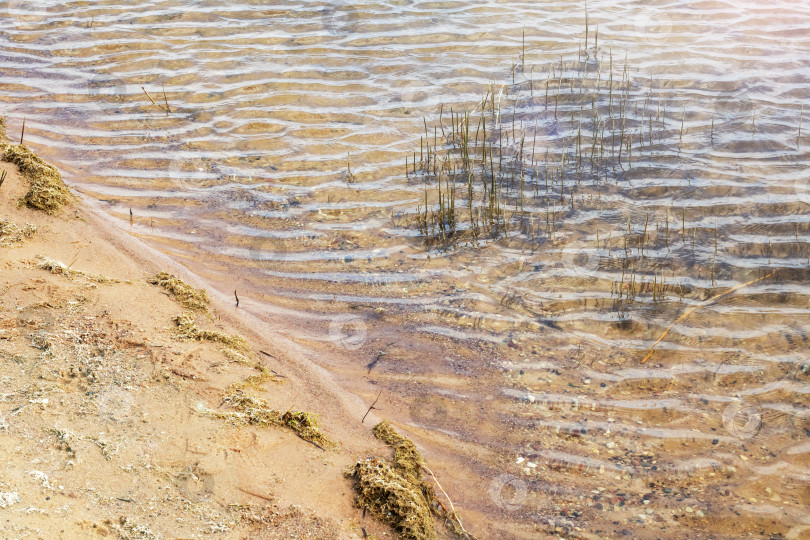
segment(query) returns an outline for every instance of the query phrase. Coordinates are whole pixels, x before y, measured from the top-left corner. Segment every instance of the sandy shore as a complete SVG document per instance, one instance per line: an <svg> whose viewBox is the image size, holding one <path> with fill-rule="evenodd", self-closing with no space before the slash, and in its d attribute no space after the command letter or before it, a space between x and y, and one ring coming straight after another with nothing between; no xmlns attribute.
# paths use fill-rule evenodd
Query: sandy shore
<svg viewBox="0 0 810 540"><path fill-rule="evenodd" d="M0 219L5 219L7 234L0 238L0 361L2 365L0 399L0 532L4 538L59 538L98 537L145 538L353 538L393 536L392 531L357 509L351 481L343 473L359 460L371 455L390 456L390 450L372 435L373 413L361 424L367 405L345 394L292 345L267 334L228 299L212 298L204 311L189 311L164 288L147 283L149 278L165 270L196 286L195 277L120 232L79 200L52 215L17 204L29 186L14 164L0 162L7 175L0 189ZM250 392L276 410L313 412L332 447L325 448L306 440L284 425L244 425L226 397L230 388L252 380ZM248 344L241 359L217 341L187 339L179 335L175 317L188 312L201 330L245 337Z"/></svg>

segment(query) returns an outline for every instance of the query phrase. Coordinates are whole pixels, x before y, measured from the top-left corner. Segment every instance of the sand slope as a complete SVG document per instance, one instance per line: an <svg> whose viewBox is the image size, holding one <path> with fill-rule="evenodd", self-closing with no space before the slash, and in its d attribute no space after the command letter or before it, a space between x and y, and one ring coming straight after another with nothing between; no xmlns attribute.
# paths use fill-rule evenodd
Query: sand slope
<svg viewBox="0 0 810 540"><path fill-rule="evenodd" d="M79 202L52 217L16 204L27 188L15 165L3 162L0 168L9 172L0 190L0 217L21 227L29 222L38 230L32 237L11 239L0 247L0 531L7 538L123 537L128 538L362 538L365 532L382 536L386 531L354 508L352 486L343 474L359 457L386 451L370 433L373 417L360 424L365 406L340 393L335 385L292 350L240 317L237 308L213 301L210 316L196 315L201 328L246 336L258 359L284 379L265 383L250 392L282 412L292 408L317 413L325 433L339 448L322 450L284 427L243 426L209 413L230 410L223 397L228 386L257 372L223 355L223 344L183 340L177 335L173 317L187 311L159 287L147 283L145 279L164 269L194 281L162 258L122 239ZM70 266L70 275L53 273L38 266L42 255Z"/></svg>

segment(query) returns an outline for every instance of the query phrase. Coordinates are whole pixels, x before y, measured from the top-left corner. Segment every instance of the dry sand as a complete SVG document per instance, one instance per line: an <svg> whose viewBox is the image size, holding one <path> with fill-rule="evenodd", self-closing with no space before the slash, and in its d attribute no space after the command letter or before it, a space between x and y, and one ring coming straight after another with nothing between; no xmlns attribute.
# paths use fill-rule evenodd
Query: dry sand
<svg viewBox="0 0 810 540"><path fill-rule="evenodd" d="M28 184L13 164L2 162L0 168L9 173L0 189L0 219L37 228L33 236L6 237L0 248L0 529L3 538L76 538L80 537L163 538L337 538L390 537L394 534L355 507L351 483L343 474L361 457L391 454L372 434L373 414L361 425L367 406L342 392L295 347L268 334L224 299L213 299L209 314L195 314L201 328L245 336L258 360L281 377L283 382L269 381L249 391L280 411L297 410L317 413L324 432L338 447L322 450L284 427L246 426L211 414L229 412L231 406L223 400L227 387L257 372L224 355L222 343L190 341L179 338L173 318L187 311L162 289L146 282L159 271L168 271L197 286L194 276L120 232L79 201L53 216L17 205ZM44 256L70 267L70 273L54 273L38 266Z"/></svg>

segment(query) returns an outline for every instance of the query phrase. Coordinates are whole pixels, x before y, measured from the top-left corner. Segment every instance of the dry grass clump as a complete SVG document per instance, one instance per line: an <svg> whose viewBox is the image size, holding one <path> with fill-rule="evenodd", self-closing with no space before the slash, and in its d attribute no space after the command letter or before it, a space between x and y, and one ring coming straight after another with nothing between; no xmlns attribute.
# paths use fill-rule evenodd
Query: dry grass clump
<svg viewBox="0 0 810 540"><path fill-rule="evenodd" d="M59 261L45 257L40 257L40 261L37 266L42 269L46 270L53 274L63 275L67 277L74 275L74 272L68 268L65 264Z"/></svg>
<svg viewBox="0 0 810 540"><path fill-rule="evenodd" d="M361 460L352 468L349 474L355 481L355 489L358 494L357 504L388 524L404 538L421 540L437 538L432 515L432 506L435 496L432 486L423 481L421 470L423 459L413 442L397 433L387 420L375 426L373 432L376 437L394 449L394 459L392 465L376 458Z"/></svg>
<svg viewBox="0 0 810 540"><path fill-rule="evenodd" d="M37 229L34 225L27 223L22 227L17 226L16 224L8 220L0 219L0 247L22 242L26 239L30 238L36 233Z"/></svg>
<svg viewBox="0 0 810 540"><path fill-rule="evenodd" d="M160 286L167 290L179 303L185 307L202 311L206 311L209 300L207 293L204 289L197 290L191 287L177 277L166 272L161 272L149 279L147 283Z"/></svg>
<svg viewBox="0 0 810 540"><path fill-rule="evenodd" d="M196 324L192 316L185 314L181 314L173 319L177 326L177 331L180 336L187 339L198 341L208 341L219 342L234 348L244 350L248 350L248 345L246 341L242 336L226 334L218 331L204 330L199 328Z"/></svg>
<svg viewBox="0 0 810 540"><path fill-rule="evenodd" d="M296 412L288 411L282 417L282 424L293 430L303 439L313 443L322 448L333 445L330 440L321 432L315 414L301 411Z"/></svg>
<svg viewBox="0 0 810 540"><path fill-rule="evenodd" d="M264 427L275 426L284 426L292 430L301 438L323 449L335 445L321 432L315 416L311 413L300 411L296 412L290 411L283 413L272 408L262 399L239 393L231 393L225 397L225 401L234 408L236 412L207 411L211 415L221 418L236 419L246 424L255 425Z"/></svg>
<svg viewBox="0 0 810 540"><path fill-rule="evenodd" d="M229 403L238 413L236 417L240 418L249 424L267 427L281 424L282 413L272 408L262 399L247 395L237 393L226 396L225 401ZM230 416L234 413L224 413Z"/></svg>
<svg viewBox="0 0 810 540"><path fill-rule="evenodd" d="M343 537L340 526L333 519L320 517L313 512L303 510L295 506L283 508L276 503L262 507L233 503L228 505L228 510L234 513L235 518L249 527L249 530L241 535L242 538L251 538L255 540L288 540L292 538L316 538L320 540L337 540Z"/></svg>
<svg viewBox="0 0 810 540"><path fill-rule="evenodd" d="M30 184L30 189L23 198L23 202L29 206L52 214L71 201L72 196L62 180L61 175L57 169L32 152L29 148L23 145L5 145L2 160L17 165L21 172L28 180Z"/></svg>
<svg viewBox="0 0 810 540"><path fill-rule="evenodd" d="M387 420L376 425L373 430L374 435L379 439L394 449L394 464L402 473L415 480L421 481L421 468L424 462L421 455L412 441L402 436L392 427ZM432 494L432 487L429 492Z"/></svg>
<svg viewBox="0 0 810 540"><path fill-rule="evenodd" d="M429 502L417 483L403 474L400 470L377 458L370 458L357 462L349 473L355 482L354 486L358 496L358 506L368 510L379 519L391 525L394 530L406 539L425 540L437 538Z"/></svg>
<svg viewBox="0 0 810 540"><path fill-rule="evenodd" d="M226 358L231 361L236 363L250 366L254 366L254 362L243 353L230 348L226 347L221 351Z"/></svg>
<svg viewBox="0 0 810 540"><path fill-rule="evenodd" d="M241 391L247 388L257 388L266 383L271 382L281 383L285 381L266 367L256 363L250 365L259 371L259 373L248 377L242 381L231 385L228 390L230 392L236 392Z"/></svg>
<svg viewBox="0 0 810 540"><path fill-rule="evenodd" d="M436 497L433 486L424 480L422 474L422 468L433 474L425 465L423 458L413 442L398 433L389 422L385 421L376 425L373 430L374 435L395 450L392 465L374 457L359 461L347 474L355 480L355 489L358 495L357 504L388 524L404 538L420 540L437 538L432 513L442 519L448 531L458 538L472 539L471 535L464 529L450 502L450 510L446 509Z"/></svg>
<svg viewBox="0 0 810 540"><path fill-rule="evenodd" d="M122 281L99 274L92 274L81 271L73 270L60 261L42 256L39 256L39 262L37 267L48 271L52 274L62 275L69 278L76 276L81 276L96 282L104 284L107 283L122 283Z"/></svg>
<svg viewBox="0 0 810 540"><path fill-rule="evenodd" d="M117 521L109 520L105 520L105 524L113 531L117 533L119 538L126 539L132 539L136 538L150 540L159 540L160 536L151 531L149 528L136 522L131 518L122 516Z"/></svg>

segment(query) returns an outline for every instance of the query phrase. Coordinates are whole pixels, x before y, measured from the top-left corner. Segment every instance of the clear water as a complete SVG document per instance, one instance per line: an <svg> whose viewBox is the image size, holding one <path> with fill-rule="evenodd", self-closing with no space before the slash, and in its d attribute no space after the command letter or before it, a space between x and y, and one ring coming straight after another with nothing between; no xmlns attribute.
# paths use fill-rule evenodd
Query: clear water
<svg viewBox="0 0 810 540"><path fill-rule="evenodd" d="M301 344L350 391L370 402L382 391L377 413L404 425L426 453L470 530L480 537L537 537L538 531L650 538L808 535L810 460L809 358L810 148L810 8L801 1L588 2L588 48L583 2L276 2L4 2L0 101L13 139L26 118L25 142L58 165L72 187L99 201L134 234L191 268L227 294L237 288L244 307ZM565 199L551 211L559 226L548 229L548 197L530 196L524 210L539 230L446 249L427 248L412 221L425 186L404 173L427 128L448 124L448 111L473 110L490 88L504 96L501 127L514 144L524 135L542 154L559 152L577 119L553 119L544 96L548 70L587 73L585 89L607 82L610 53L616 81L627 62L633 118L655 111L656 140L633 142L633 169L611 168L603 180L576 183L574 209ZM649 361L640 363L659 336L692 307L697 309L672 327ZM712 302L712 296L776 271L775 275ZM635 261L633 278L621 271L627 257Z"/></svg>

